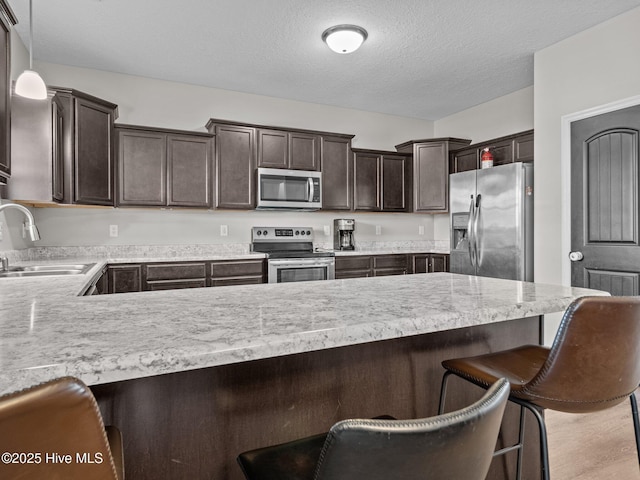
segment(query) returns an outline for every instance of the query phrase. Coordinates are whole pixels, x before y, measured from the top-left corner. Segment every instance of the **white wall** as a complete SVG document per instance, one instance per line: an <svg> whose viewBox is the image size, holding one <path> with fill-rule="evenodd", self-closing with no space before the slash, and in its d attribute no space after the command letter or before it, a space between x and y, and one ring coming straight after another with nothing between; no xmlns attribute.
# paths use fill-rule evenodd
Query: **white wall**
<svg viewBox="0 0 640 480"><path fill-rule="evenodd" d="M562 231L570 227L562 224L563 194L561 146L561 117L624 99L640 95L640 64L638 53L640 42L640 7L540 51L535 54L534 110L535 114L535 186L535 281L551 283L562 283L562 269L568 267L568 252L562 247ZM555 332L555 327L548 325L548 336Z"/></svg>
<svg viewBox="0 0 640 480"><path fill-rule="evenodd" d="M534 125L533 104L533 85L512 93L438 120L434 124L434 137L454 137L471 139L472 143L476 143L532 129Z"/></svg>

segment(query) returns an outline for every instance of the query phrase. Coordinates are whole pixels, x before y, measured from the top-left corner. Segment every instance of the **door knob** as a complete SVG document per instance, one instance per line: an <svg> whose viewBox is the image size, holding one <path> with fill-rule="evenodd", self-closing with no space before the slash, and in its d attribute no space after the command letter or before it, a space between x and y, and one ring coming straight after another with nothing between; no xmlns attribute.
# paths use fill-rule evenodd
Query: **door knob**
<svg viewBox="0 0 640 480"><path fill-rule="evenodd" d="M584 256L582 252L579 251L569 252L569 259L573 262L575 262L583 260Z"/></svg>

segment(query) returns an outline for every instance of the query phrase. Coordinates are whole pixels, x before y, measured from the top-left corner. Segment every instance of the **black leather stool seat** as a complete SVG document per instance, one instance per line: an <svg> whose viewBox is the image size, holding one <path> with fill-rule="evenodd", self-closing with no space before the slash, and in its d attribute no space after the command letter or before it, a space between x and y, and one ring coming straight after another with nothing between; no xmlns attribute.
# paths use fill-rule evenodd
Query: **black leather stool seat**
<svg viewBox="0 0 640 480"><path fill-rule="evenodd" d="M489 468L509 390L509 383L503 379L495 383L479 401L462 410L431 418L410 420L366 419L354 419L338 422L327 433L243 453L237 458L247 480L357 480L483 480Z"/></svg>

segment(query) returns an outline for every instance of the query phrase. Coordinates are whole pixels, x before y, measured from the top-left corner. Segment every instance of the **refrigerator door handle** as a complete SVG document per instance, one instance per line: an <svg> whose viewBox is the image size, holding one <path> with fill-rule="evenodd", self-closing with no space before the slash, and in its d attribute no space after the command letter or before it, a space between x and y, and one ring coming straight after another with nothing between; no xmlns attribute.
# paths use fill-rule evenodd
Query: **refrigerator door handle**
<svg viewBox="0 0 640 480"><path fill-rule="evenodd" d="M480 255L478 251L478 221L480 216L481 200L481 194L477 194L474 214L473 225L474 254L476 260L476 264L479 268L480 260Z"/></svg>
<svg viewBox="0 0 640 480"><path fill-rule="evenodd" d="M473 234L474 216L474 197L472 194L471 197L469 212L469 216L467 228L467 233L469 256L472 267L476 267L475 251L474 244Z"/></svg>

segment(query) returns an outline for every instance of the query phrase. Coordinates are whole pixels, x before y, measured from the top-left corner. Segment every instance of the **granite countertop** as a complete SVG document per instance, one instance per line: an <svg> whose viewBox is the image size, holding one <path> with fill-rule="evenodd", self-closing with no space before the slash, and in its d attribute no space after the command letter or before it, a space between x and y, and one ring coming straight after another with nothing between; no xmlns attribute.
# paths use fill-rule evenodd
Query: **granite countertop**
<svg viewBox="0 0 640 480"><path fill-rule="evenodd" d="M0 331L0 393L6 393L63 375L75 375L89 384L97 384L315 350L452 329L562 311L578 296L605 294L590 290L442 273L311 282L220 287L79 297L80 293L106 262L98 261L86 275L0 279Z"/></svg>

